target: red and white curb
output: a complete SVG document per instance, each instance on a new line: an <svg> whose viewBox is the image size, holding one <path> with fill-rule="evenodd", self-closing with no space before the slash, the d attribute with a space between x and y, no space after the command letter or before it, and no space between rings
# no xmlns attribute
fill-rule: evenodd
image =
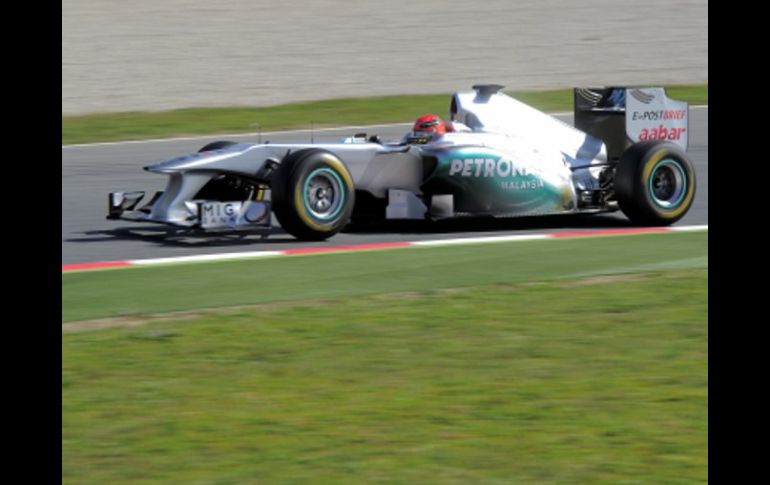
<svg viewBox="0 0 770 485"><path fill-rule="evenodd" d="M272 251L259 251L200 255L160 258L62 264L62 273L96 270L171 264L250 259L270 257L315 254L412 247L423 247L520 241L565 238L611 236L692 231L708 231L708 225L689 226L609 229L563 231L540 234L513 235L416 241L406 241L371 243L318 247L309 247Z"/></svg>

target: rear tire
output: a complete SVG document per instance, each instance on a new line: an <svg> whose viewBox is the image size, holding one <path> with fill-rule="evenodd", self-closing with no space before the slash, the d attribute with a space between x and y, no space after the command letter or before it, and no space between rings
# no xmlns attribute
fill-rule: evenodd
<svg viewBox="0 0 770 485"><path fill-rule="evenodd" d="M277 168L272 178L272 198L273 210L278 221L285 230L301 240L325 240L338 232L349 222L355 202L355 191L352 177L343 162L331 152L320 149L305 149L290 154Z"/></svg>
<svg viewBox="0 0 770 485"><path fill-rule="evenodd" d="M682 218L690 208L694 199L696 184L695 172L691 161L679 146L669 142L659 141L645 141L633 145L624 152L618 164L615 175L615 191L621 210L634 224L661 226L670 225Z"/></svg>

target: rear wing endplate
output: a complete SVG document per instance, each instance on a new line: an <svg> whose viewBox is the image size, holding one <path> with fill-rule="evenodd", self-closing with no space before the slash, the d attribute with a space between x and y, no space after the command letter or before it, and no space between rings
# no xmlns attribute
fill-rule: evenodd
<svg viewBox="0 0 770 485"><path fill-rule="evenodd" d="M603 140L607 148L608 161L618 160L625 149L633 143L646 140L666 140L677 144L686 151L688 146L688 102L669 99L663 87L641 88L617 87L605 87L601 88L575 88L574 93L574 105L575 127L580 130Z"/></svg>

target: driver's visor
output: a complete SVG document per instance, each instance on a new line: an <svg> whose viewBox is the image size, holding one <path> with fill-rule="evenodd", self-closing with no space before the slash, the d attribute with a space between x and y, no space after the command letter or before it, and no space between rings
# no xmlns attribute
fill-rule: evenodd
<svg viewBox="0 0 770 485"><path fill-rule="evenodd" d="M421 123L417 126L415 128L416 131L423 130L427 130L432 127L438 126L440 121L436 120L430 120Z"/></svg>

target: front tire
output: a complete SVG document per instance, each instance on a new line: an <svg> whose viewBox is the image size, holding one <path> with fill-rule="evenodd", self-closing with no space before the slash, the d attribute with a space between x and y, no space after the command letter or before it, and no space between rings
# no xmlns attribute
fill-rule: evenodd
<svg viewBox="0 0 770 485"><path fill-rule="evenodd" d="M690 208L694 199L696 183L695 173L692 162L679 146L669 142L657 141L645 141L633 145L624 152L618 164L615 175L615 190L618 202L622 211L634 224L643 225L664 226L672 224L682 218Z"/></svg>
<svg viewBox="0 0 770 485"><path fill-rule="evenodd" d="M325 240L338 232L349 222L355 202L355 191L352 177L342 160L332 153L321 149L305 149L290 154L278 167L272 178L272 198L273 210L281 226L289 233L302 240Z"/></svg>

